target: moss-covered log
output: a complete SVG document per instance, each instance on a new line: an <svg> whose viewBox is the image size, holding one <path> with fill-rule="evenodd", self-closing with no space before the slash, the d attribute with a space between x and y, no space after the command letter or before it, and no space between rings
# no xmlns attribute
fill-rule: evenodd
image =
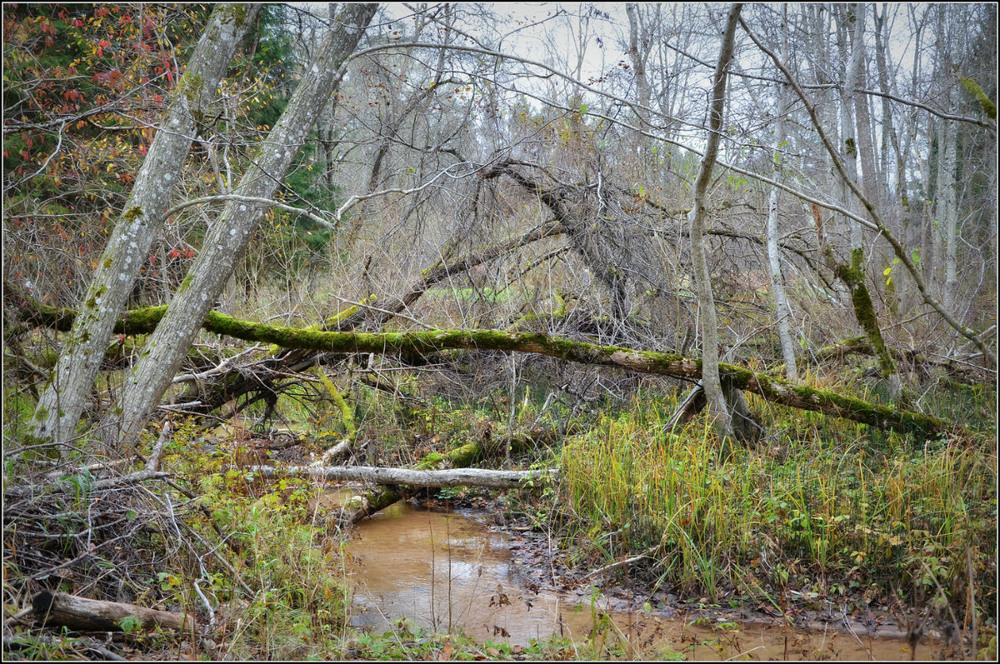
<svg viewBox="0 0 1000 664"><path fill-rule="evenodd" d="M352 333L315 331L268 325L238 319L211 311L203 324L206 331L256 342L273 343L283 347L351 354L360 353L420 355L451 349L508 351L540 354L578 363L616 367L639 372L695 379L701 378L701 362L682 355L594 344L534 333L509 333L487 330L437 330L402 333ZM797 384L729 364L720 363L720 374L736 388L751 391L770 401L790 407L814 411L863 423L874 427L925 436L946 433L955 429L955 425L932 416L872 403L864 400ZM128 313L120 319L115 329L126 334L150 333L162 315L163 306ZM60 310L60 316L70 316L65 310Z"/></svg>

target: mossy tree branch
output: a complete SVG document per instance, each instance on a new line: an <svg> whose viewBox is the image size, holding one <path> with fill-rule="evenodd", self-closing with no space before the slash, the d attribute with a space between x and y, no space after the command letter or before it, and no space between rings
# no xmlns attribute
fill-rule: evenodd
<svg viewBox="0 0 1000 664"><path fill-rule="evenodd" d="M602 345L533 333L511 333L489 330L437 330L402 333L355 333L315 331L268 325L236 319L214 311L208 314L202 327L208 331L249 341L271 343L287 348L297 348L336 353L371 353L389 355L417 356L450 349L482 351L495 350L541 354L577 363L615 367L638 372L692 379L701 379L701 362L682 355ZM856 421L881 429L889 429L925 437L948 433L957 429L956 425L931 416L878 404L829 391L815 389L729 364L719 363L720 374L735 388L751 391L774 403ZM152 332L166 307L152 307L129 312L116 323L115 330L125 334L146 334ZM69 310L43 306L36 319L58 328L71 324Z"/></svg>

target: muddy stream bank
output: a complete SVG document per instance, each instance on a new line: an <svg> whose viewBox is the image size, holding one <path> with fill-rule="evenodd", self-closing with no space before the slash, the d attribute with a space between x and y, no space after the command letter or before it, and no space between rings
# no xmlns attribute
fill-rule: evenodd
<svg viewBox="0 0 1000 664"><path fill-rule="evenodd" d="M446 632L461 630L478 641L521 645L556 634L579 641L596 634L596 642L627 644L624 651L636 656L665 658L680 652L686 659L717 660L743 655L755 660L780 659L895 660L911 658L909 644L898 631L873 635L869 632L842 630L830 625L815 625L806 629L739 620L723 612L696 615L684 609L660 605L649 612L628 602L601 594L592 586L574 592L556 591L550 583L539 582L549 573L543 556L525 555L526 549L546 546L526 534L499 529L494 522L494 515L479 509L431 510L403 502L355 525L347 549L350 556L349 575L354 600L353 627L367 627L380 632L390 629L392 622L405 617L421 627ZM935 658L941 646L924 641L917 648L917 658Z"/></svg>

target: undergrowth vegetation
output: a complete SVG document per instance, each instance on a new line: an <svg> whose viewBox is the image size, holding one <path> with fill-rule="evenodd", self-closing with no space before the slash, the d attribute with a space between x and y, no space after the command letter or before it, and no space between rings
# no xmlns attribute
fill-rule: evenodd
<svg viewBox="0 0 1000 664"><path fill-rule="evenodd" d="M850 610L875 605L931 607L932 615L960 627L992 622L997 610L996 583L997 458L992 435L971 441L955 437L917 441L890 434L874 435L866 426L804 413L790 413L754 400L751 407L764 414L764 429L772 433L752 448L740 448L724 457L710 426L698 419L681 431L666 431L664 425L673 404L642 394L618 414L605 415L595 428L564 446L560 459L565 472L559 502L565 536L574 546L576 561L594 568L641 552L645 562L632 566L632 575L689 596L705 596L711 602L755 600L767 602L783 614L794 597L820 607L825 599ZM994 411L995 401L981 392L966 392L955 410L981 414Z"/></svg>
<svg viewBox="0 0 1000 664"><path fill-rule="evenodd" d="M291 390L279 398L290 431L301 436L294 459L309 460L353 430L361 462L403 466L475 442L507 440L518 432L542 428L558 432L553 441L515 450L494 447L493 466L560 467L558 483L527 486L497 497L493 505L519 527L547 531L571 574L585 575L609 567L604 587L636 588L652 612L665 595L704 606L769 608L792 625L825 608L851 615L877 608L896 614L901 624L918 616L950 626L988 656L995 644L997 476L993 395L983 390L936 383L920 396L929 411L948 413L975 433L920 440L813 413L785 409L748 395L765 435L752 445L723 448L703 414L670 431L667 422L684 393L652 379L628 385L622 396L576 401L545 381L559 378L542 365L508 385L476 382L484 367L474 366L464 388L412 383L401 377L395 397L356 382L336 400L331 394ZM352 624L349 549L343 525L326 513L323 482L290 477L265 479L249 471L251 466L276 461L281 454L252 430L236 424L210 429L180 417L160 461L171 482L147 491L148 512L134 506L126 514L138 536L131 549L104 552L102 560L127 579L126 588L109 599L192 613L211 627L212 638L178 639L166 633L131 635L133 647L149 656L260 659L352 658L557 659L654 656L617 637L610 621L576 642L553 637L518 646L478 642L460 634L436 635L403 619L384 635ZM12 610L39 588L11 530L5 529L5 605ZM40 636L20 653L26 657L64 657L82 652L70 639L50 643ZM832 384L810 375L815 386L874 397L863 382ZM5 399L8 433L31 410ZM46 581L54 590L81 591L71 577ZM446 501L480 493L448 489L429 494ZM67 526L64 542L79 542L79 533ZM86 511L86 500L76 496L73 509Z"/></svg>

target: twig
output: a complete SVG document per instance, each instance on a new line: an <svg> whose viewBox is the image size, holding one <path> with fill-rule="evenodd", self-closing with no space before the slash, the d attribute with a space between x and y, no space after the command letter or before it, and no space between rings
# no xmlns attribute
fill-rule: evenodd
<svg viewBox="0 0 1000 664"><path fill-rule="evenodd" d="M172 475L168 472L159 472L146 469L118 478L112 478L96 482L88 488L93 491L124 487L141 483L148 480L162 479ZM28 497L42 491L41 487L27 486L7 487L4 492L5 498L19 498ZM61 481L46 486L44 490L53 493L62 493L78 490L76 485L66 481Z"/></svg>
<svg viewBox="0 0 1000 664"><path fill-rule="evenodd" d="M15 622L23 624L30 624L22 620L25 616L32 614L32 608L29 607L18 612L8 618L4 620L4 626L8 627L14 624Z"/></svg>
<svg viewBox="0 0 1000 664"><path fill-rule="evenodd" d="M109 661L127 661L126 658L119 655L105 648L95 645L88 645L84 646L86 650L97 654Z"/></svg>
<svg viewBox="0 0 1000 664"><path fill-rule="evenodd" d="M186 529L206 547L229 572L231 576L249 596L253 596L253 592L227 560L216 552L217 547L211 547L207 541L195 530L185 523ZM242 553L235 548L230 539L231 535L222 532L210 510L203 503L195 502L195 506L203 513L223 543L230 547L237 554ZM194 502L198 496L170 480L164 480L167 484Z"/></svg>
<svg viewBox="0 0 1000 664"><path fill-rule="evenodd" d="M622 566L635 562L637 562L652 555L658 549L660 545L658 544L649 548L641 554L630 558L615 562L600 568L590 573L583 577L583 580L587 580L594 576L605 573Z"/></svg>
<svg viewBox="0 0 1000 664"><path fill-rule="evenodd" d="M396 312L386 309L380 308L369 304L352 301L333 294L334 298L343 303L377 312L394 317L402 318L426 329L431 330L438 329L433 326L420 321L401 312Z"/></svg>
<svg viewBox="0 0 1000 664"><path fill-rule="evenodd" d="M173 432L173 424L167 419L162 426L160 435L150 454L146 467L147 472L156 472L164 444Z"/></svg>
<svg viewBox="0 0 1000 664"><path fill-rule="evenodd" d="M225 359L216 366L203 372L199 373L183 374L175 376L172 380L173 384L184 382L196 382L222 373L227 370L238 360L244 356L260 348L260 344L256 344L252 347L247 349L232 357Z"/></svg>

